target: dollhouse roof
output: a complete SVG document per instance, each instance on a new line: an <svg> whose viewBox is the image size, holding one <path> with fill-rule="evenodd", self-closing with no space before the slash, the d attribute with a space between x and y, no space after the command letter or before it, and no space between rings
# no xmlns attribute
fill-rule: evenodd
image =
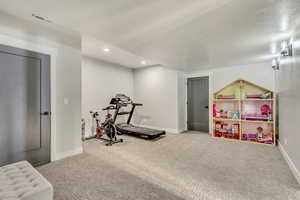
<svg viewBox="0 0 300 200"><path fill-rule="evenodd" d="M236 84L238 84L242 83L250 85L257 88L258 89L262 90L266 92L274 92L270 90L260 86L256 84L246 80L242 79L238 79L234 81L227 85L221 89L215 92L215 94L219 93L221 92L227 88L228 88Z"/></svg>

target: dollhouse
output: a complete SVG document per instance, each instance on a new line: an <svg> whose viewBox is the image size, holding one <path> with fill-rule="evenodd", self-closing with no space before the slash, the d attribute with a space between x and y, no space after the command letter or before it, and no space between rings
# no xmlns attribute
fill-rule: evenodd
<svg viewBox="0 0 300 200"><path fill-rule="evenodd" d="M272 146L276 146L276 96L274 92L264 88L245 80L239 79L228 85L224 88L214 93L213 110L213 138L220 138L235 141L247 142Z"/></svg>

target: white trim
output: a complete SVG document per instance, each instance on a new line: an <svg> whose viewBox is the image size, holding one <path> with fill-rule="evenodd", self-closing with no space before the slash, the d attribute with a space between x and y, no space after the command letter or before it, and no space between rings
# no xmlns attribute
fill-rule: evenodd
<svg viewBox="0 0 300 200"><path fill-rule="evenodd" d="M299 172L291 158L290 158L288 154L284 148L281 144L282 143L278 142L278 146L281 153L287 163L289 167L299 184L300 186L300 172Z"/></svg>
<svg viewBox="0 0 300 200"><path fill-rule="evenodd" d="M47 42L40 42L40 44L34 43L33 42L22 39L19 38L6 35L0 34L0 44L14 47L28 50L50 55L51 59L50 68L51 66L51 75L50 73L51 79L51 113L52 111L51 120L51 161L57 160L56 149L56 68L57 50L56 48L52 48L47 45L42 44Z"/></svg>
<svg viewBox="0 0 300 200"><path fill-rule="evenodd" d="M161 130L165 130L167 134L168 133L177 133L175 134L183 132L185 130L181 130L170 128L164 128L152 126L140 124L134 124L135 126L139 126L147 128Z"/></svg>
<svg viewBox="0 0 300 200"><path fill-rule="evenodd" d="M185 129L179 129L178 128L177 133L182 133L188 130Z"/></svg>
<svg viewBox="0 0 300 200"><path fill-rule="evenodd" d="M81 147L73 150L60 153L57 153L55 158L56 160L60 160L65 158L77 155L83 153L83 147Z"/></svg>
<svg viewBox="0 0 300 200"><path fill-rule="evenodd" d="M165 128L161 129L166 131L166 133L172 133L177 134L183 132L183 131L176 129L166 128L164 129ZM156 129L157 129L157 128L153 128ZM158 129L159 129L160 128L158 128Z"/></svg>
<svg viewBox="0 0 300 200"><path fill-rule="evenodd" d="M186 91L185 94L185 101L186 103L187 101L187 93L188 91L187 86L187 82L188 78L204 77L208 76L209 78L209 132L212 136L213 130L213 118L211 114L212 112L213 97L212 99L213 91L213 72L211 71L206 71L204 72L200 72L188 74L185 74L184 81ZM186 118L185 126L185 130L187 130L187 104L185 103L185 116L186 114L185 120Z"/></svg>

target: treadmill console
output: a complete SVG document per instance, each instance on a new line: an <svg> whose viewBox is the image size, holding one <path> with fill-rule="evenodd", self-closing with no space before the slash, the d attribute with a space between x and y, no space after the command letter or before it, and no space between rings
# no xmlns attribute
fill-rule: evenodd
<svg viewBox="0 0 300 200"><path fill-rule="evenodd" d="M130 98L125 98L115 97L111 99L110 104L112 105L116 105L118 104L122 106L127 106L128 104L132 104L132 102Z"/></svg>
<svg viewBox="0 0 300 200"><path fill-rule="evenodd" d="M112 98L110 102L110 104L115 105L121 100L118 98Z"/></svg>
<svg viewBox="0 0 300 200"><path fill-rule="evenodd" d="M118 94L111 100L115 99L113 100L118 102L117 103L125 105L132 104L132 102L131 98L123 94Z"/></svg>

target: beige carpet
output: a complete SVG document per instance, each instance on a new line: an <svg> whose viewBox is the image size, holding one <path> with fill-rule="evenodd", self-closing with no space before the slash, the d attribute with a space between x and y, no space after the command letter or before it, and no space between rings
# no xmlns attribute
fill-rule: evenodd
<svg viewBox="0 0 300 200"><path fill-rule="evenodd" d="M277 148L268 147L260 145L247 144L213 139L205 134L191 132L183 134L168 134L166 138L152 142L131 137L123 136L125 143L107 147L100 141L89 141L84 144L85 153L37 168L54 186L55 192L55 200L121 200L125 199L154 200L158 199L163 200L172 199L176 200L183 199L206 200L300 200L300 188Z"/></svg>

